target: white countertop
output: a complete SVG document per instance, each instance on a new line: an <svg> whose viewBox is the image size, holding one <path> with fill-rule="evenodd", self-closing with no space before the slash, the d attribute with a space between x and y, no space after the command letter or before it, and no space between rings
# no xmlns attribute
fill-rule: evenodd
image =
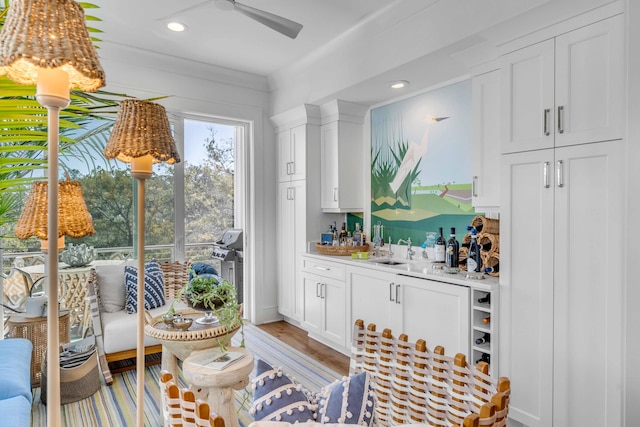
<svg viewBox="0 0 640 427"><path fill-rule="evenodd" d="M499 278L487 275L483 275L484 279L467 279L465 270L455 274L446 273L441 270L433 270L431 261L420 259L415 259L410 261L402 258L390 258L399 264L391 265L383 264L382 262L389 260L388 256L373 257L370 252L368 260L354 259L350 256L336 256L324 255L313 252L304 254L304 256L323 260L329 262L336 262L347 265L382 271L390 273L431 280L439 282L465 286L476 289L488 291L497 291L499 286Z"/></svg>

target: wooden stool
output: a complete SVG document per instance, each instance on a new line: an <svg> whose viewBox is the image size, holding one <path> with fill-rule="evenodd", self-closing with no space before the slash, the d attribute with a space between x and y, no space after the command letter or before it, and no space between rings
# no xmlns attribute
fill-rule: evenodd
<svg viewBox="0 0 640 427"><path fill-rule="evenodd" d="M28 317L23 314L12 314L9 318L7 322L9 329L9 338L24 338L28 339L32 342L33 346L31 365L31 378L32 386L36 387L40 386L42 361L47 348L47 317ZM59 322L59 340L60 344L69 343L69 311L60 311Z"/></svg>
<svg viewBox="0 0 640 427"><path fill-rule="evenodd" d="M198 356L211 350L197 351L183 361L183 372L186 380L192 389L201 388L208 392L207 400L211 411L216 413L224 419L226 427L240 427L234 402L234 390L239 390L247 386L249 382L249 375L253 369L254 363L254 358L251 352L243 348L227 347L228 351L245 353L243 357L237 360L222 370L216 370L191 363Z"/></svg>

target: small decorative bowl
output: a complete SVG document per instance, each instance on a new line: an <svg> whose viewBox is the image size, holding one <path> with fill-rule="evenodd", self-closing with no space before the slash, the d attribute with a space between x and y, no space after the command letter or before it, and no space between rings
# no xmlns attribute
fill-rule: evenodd
<svg viewBox="0 0 640 427"><path fill-rule="evenodd" d="M178 328L176 329L187 330L192 325L193 321L193 319L189 318L179 317L173 319L173 327Z"/></svg>

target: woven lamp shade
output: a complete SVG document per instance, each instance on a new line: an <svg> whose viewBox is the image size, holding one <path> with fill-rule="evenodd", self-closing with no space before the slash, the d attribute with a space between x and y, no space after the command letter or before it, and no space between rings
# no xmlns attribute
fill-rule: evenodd
<svg viewBox="0 0 640 427"><path fill-rule="evenodd" d="M88 92L96 90L105 85L105 74L102 68L85 24L84 9L73 0L12 0L0 36L0 76L5 74L16 83L26 85L36 85L38 78L38 68L60 68L69 74L69 89L77 88Z"/></svg>
<svg viewBox="0 0 640 427"><path fill-rule="evenodd" d="M158 104L147 101L130 99L123 101L120 105L120 109L104 152L107 159L117 159L126 163L131 163L134 158L150 155L153 163L164 162L169 164L180 163L180 158L172 134L165 108Z"/></svg>
<svg viewBox="0 0 640 427"><path fill-rule="evenodd" d="M81 187L79 182L67 180L59 183L59 201L58 206L59 218L58 237L67 236L77 238L95 234L92 218L85 204ZM35 182L23 209L15 229L15 233L18 238L24 239L34 236L42 240L48 240L48 215L47 211L48 205L48 182Z"/></svg>

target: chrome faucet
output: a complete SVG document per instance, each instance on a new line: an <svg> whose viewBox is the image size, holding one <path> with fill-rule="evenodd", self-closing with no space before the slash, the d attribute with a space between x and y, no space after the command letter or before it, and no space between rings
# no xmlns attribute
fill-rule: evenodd
<svg viewBox="0 0 640 427"><path fill-rule="evenodd" d="M392 238L390 235L388 238L389 243L388 256L390 259L395 254L392 249Z"/></svg>
<svg viewBox="0 0 640 427"><path fill-rule="evenodd" d="M407 245L407 254L406 258L409 260L413 260L413 255L415 255L415 251L412 248L412 242L410 236L407 240L399 239L397 243L397 244L406 243Z"/></svg>

